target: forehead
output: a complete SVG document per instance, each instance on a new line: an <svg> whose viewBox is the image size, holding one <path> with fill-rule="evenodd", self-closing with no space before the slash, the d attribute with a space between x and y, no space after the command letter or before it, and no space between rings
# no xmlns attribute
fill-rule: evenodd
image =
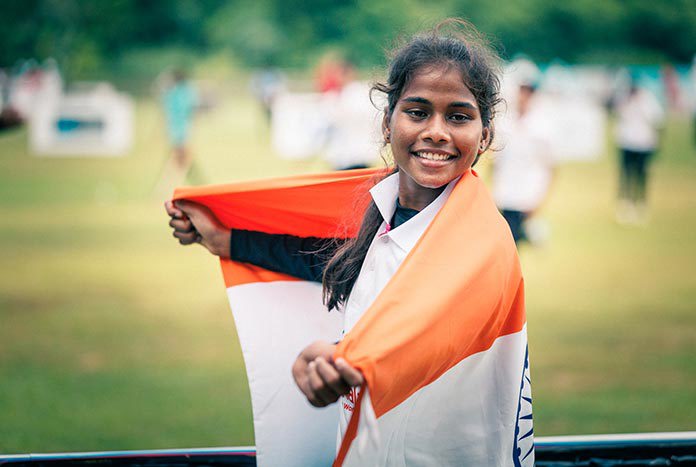
<svg viewBox="0 0 696 467"><path fill-rule="evenodd" d="M400 97L402 99L409 97L426 97L430 100L436 99L476 103L475 97L464 81L463 75L460 70L453 66L445 66L441 65L439 66L422 68L416 71L409 82L404 89Z"/></svg>

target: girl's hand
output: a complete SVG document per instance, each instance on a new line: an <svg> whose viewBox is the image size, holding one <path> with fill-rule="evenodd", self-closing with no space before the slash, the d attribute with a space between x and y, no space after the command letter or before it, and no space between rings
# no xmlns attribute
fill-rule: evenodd
<svg viewBox="0 0 696 467"><path fill-rule="evenodd" d="M184 200L174 202L170 201L165 202L165 209L171 218L169 225L174 229L173 236L177 238L182 245L186 245L194 243L199 243L205 247L213 254L223 258L230 258L230 230L223 226L211 211L206 207L199 204Z"/></svg>
<svg viewBox="0 0 696 467"><path fill-rule="evenodd" d="M324 407L336 401L340 396L348 393L352 387L361 385L364 381L362 374L356 369L351 366L342 358L334 362L332 358L336 345L321 341L316 341L301 352L292 368L293 376L297 385L313 407Z"/></svg>

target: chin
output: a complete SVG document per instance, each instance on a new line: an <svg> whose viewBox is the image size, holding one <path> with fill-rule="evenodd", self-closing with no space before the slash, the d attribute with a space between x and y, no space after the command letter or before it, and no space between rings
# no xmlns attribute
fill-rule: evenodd
<svg viewBox="0 0 696 467"><path fill-rule="evenodd" d="M414 177L414 181L420 186L424 188L433 189L437 189L441 188L445 186L457 177L458 175L453 176L449 177L440 175L441 176L420 176Z"/></svg>

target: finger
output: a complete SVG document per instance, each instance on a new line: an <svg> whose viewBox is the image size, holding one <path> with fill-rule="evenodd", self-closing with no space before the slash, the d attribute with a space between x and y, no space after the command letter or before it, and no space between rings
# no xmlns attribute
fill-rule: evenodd
<svg viewBox="0 0 696 467"><path fill-rule="evenodd" d="M322 407L327 406L322 400L318 398L311 388L310 388L308 379L305 374L304 376L296 380L298 387L303 394L307 399L310 404L315 407Z"/></svg>
<svg viewBox="0 0 696 467"><path fill-rule="evenodd" d="M315 407L324 407L326 404L320 399L312 388L310 384L309 375L309 369L307 364L305 363L302 367L300 376L296 378L298 386L307 399L310 404Z"/></svg>
<svg viewBox="0 0 696 467"><path fill-rule="evenodd" d="M308 399L312 394L308 384L307 376L306 375L307 371L307 367L306 363L302 358L298 358L293 365L292 370L292 375L294 380L296 384L300 390Z"/></svg>
<svg viewBox="0 0 696 467"><path fill-rule="evenodd" d="M195 230L195 228L191 222L187 219L178 219L172 218L169 223L169 226L173 228L179 232L190 232Z"/></svg>
<svg viewBox="0 0 696 467"><path fill-rule="evenodd" d="M173 204L179 211L185 215L189 215L192 213L196 213L205 209L204 206L194 202L186 200L178 200Z"/></svg>
<svg viewBox="0 0 696 467"><path fill-rule="evenodd" d="M338 358L335 362L336 369L343 379L351 386L361 386L364 382L364 378L361 372L350 365L342 358Z"/></svg>
<svg viewBox="0 0 696 467"><path fill-rule="evenodd" d="M168 215L174 218L181 218L184 216L182 211L176 207L175 203L173 201L169 200L165 202L164 206L166 211Z"/></svg>
<svg viewBox="0 0 696 467"><path fill-rule="evenodd" d="M196 229L198 225L204 230L208 230L208 226L214 224L210 217L214 219L214 215L210 212L208 208L202 205L193 202L185 201L178 204L183 214L183 218L189 219Z"/></svg>
<svg viewBox="0 0 696 467"><path fill-rule="evenodd" d="M315 361L312 361L308 366L308 381L313 397L323 404L320 406L325 406L336 401L339 396L331 390L331 388L327 387L317 372L317 365Z"/></svg>
<svg viewBox="0 0 696 467"><path fill-rule="evenodd" d="M323 382L316 372L316 363L313 361L308 364L306 372L308 391L308 398L311 403L316 406L321 407L325 406L327 403L319 392L323 389Z"/></svg>
<svg viewBox="0 0 696 467"><path fill-rule="evenodd" d="M184 245L192 244L197 242L199 236L197 232L193 231L194 232L185 233L173 231L173 236L178 239L181 244Z"/></svg>
<svg viewBox="0 0 696 467"><path fill-rule="evenodd" d="M327 386L338 396L346 394L350 391L350 387L335 368L322 357L319 357L315 360L317 372L326 386Z"/></svg>

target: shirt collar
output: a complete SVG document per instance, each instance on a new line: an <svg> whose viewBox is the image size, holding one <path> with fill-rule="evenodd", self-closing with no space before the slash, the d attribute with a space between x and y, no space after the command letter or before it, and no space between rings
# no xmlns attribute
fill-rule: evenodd
<svg viewBox="0 0 696 467"><path fill-rule="evenodd" d="M396 202L398 195L398 172L389 176L374 186L370 191L373 199L384 220L378 231L378 235L387 235L404 251L410 251L447 200L454 187L461 177L458 177L449 183L445 189L437 198L411 219L398 227L390 229L386 228L393 216L396 209Z"/></svg>
<svg viewBox="0 0 696 467"><path fill-rule="evenodd" d="M396 201L398 194L399 175L398 172L388 176L370 189L370 193L378 209L384 220L388 223L393 216L396 208Z"/></svg>

